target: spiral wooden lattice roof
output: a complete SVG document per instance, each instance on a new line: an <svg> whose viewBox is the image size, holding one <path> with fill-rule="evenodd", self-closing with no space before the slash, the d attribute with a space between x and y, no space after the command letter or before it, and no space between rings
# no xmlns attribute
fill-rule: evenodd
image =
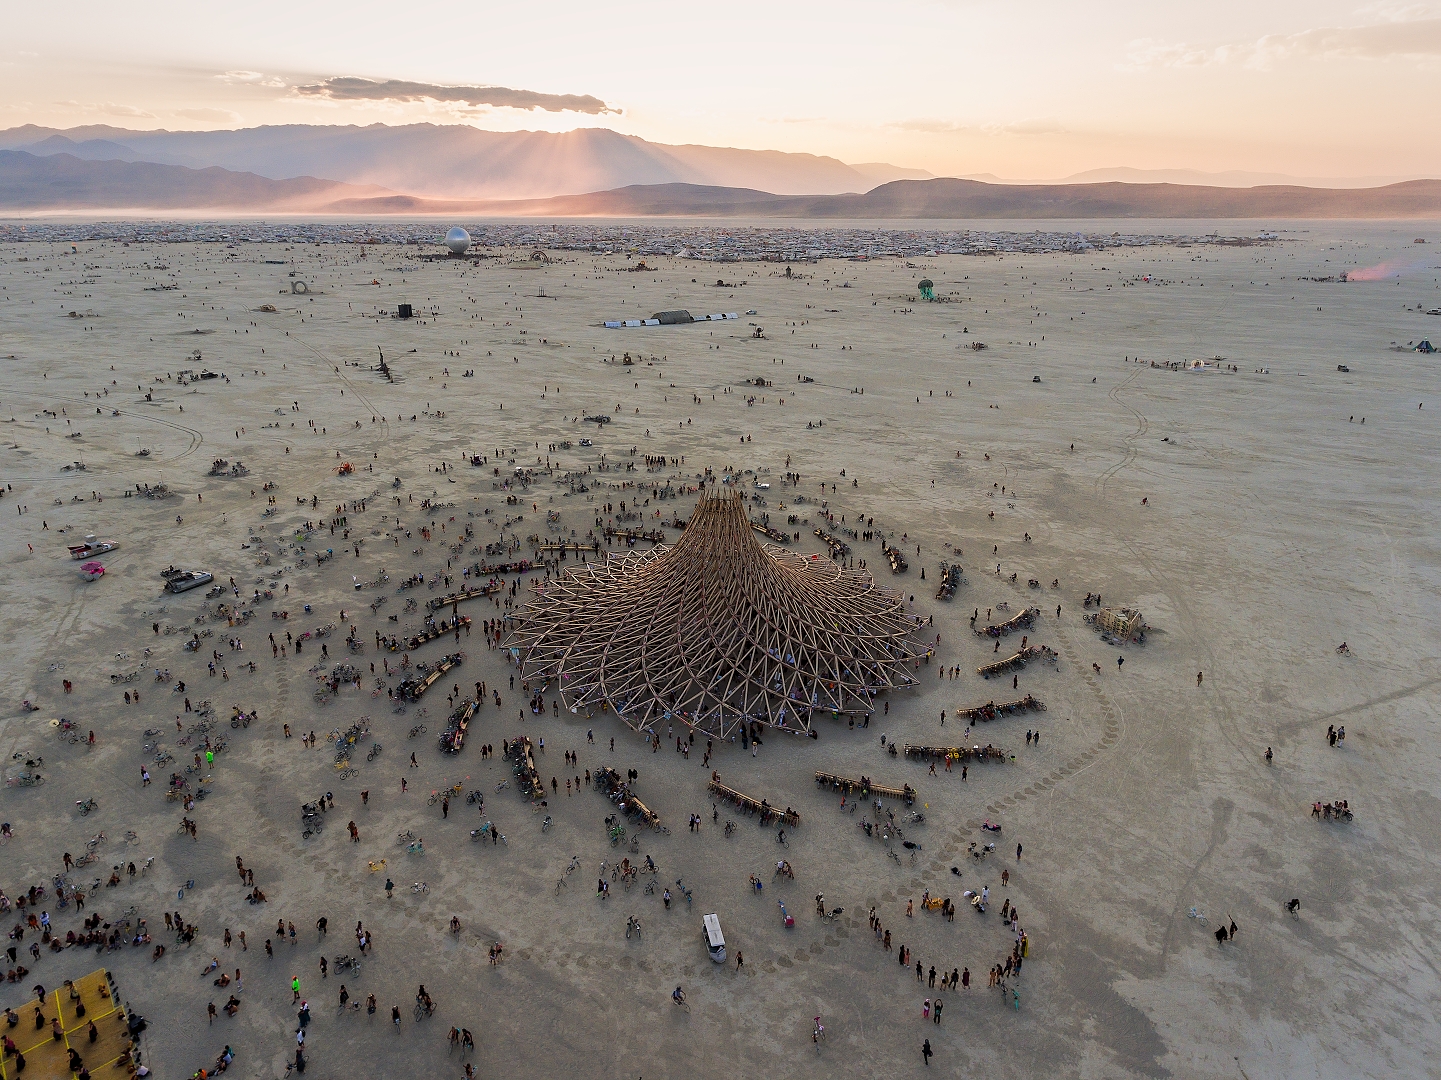
<svg viewBox="0 0 1441 1080"><path fill-rule="evenodd" d="M810 558L756 540L738 493L703 494L680 540L673 546L611 554L604 561L575 567L556 580L522 613L510 641L532 686L555 683L571 711L613 709L628 725L641 730L658 721L676 721L723 738L749 720L794 731L807 731L814 712L871 712L878 691L911 683L911 666L923 650L912 634L919 620L905 612L902 597L877 585L868 572L844 569L828 559Z"/></svg>

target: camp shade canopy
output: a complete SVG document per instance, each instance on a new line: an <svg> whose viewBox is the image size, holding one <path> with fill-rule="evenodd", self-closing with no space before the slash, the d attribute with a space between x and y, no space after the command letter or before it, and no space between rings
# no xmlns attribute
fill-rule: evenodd
<svg viewBox="0 0 1441 1080"><path fill-rule="evenodd" d="M680 540L673 546L609 554L605 561L573 567L521 612L508 642L531 688L554 685L572 712L614 712L628 725L642 731L659 722L674 722L723 738L754 723L806 735L818 714L870 714L878 692L912 683L912 668L924 649L915 636L919 619L905 611L902 596L878 585L866 571L848 570L821 556L808 557L757 541L738 493L713 488L701 498Z"/></svg>

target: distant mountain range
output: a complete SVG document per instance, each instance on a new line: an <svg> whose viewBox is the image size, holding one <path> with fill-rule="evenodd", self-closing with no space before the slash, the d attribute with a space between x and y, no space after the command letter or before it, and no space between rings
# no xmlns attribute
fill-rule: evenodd
<svg viewBox="0 0 1441 1080"><path fill-rule="evenodd" d="M1228 186L1239 174L1213 174L1218 183L1092 182L1029 184L974 178L940 178L882 163L850 165L828 157L689 145L665 146L600 128L565 133L489 132L463 126L284 126L208 132L129 131L102 125L60 131L29 125L0 132L0 212L167 212L332 214L350 216L728 217L857 219L1358 218L1424 218L1441 216L1441 180L1417 180L1372 187ZM1098 170L1100 176L1150 177L1137 170Z"/></svg>
<svg viewBox="0 0 1441 1080"><path fill-rule="evenodd" d="M0 211L36 212L51 211L225 211L313 213L323 206L342 200L364 200L389 194L382 188L339 183L307 176L279 180L213 167L198 170L146 162L86 161L68 153L39 156L27 152L0 150Z"/></svg>
<svg viewBox="0 0 1441 1080"><path fill-rule="evenodd" d="M312 175L352 184L368 184L427 198L474 199L536 198L604 190L632 185L680 183L753 188L784 194L860 193L890 180L928 178L930 173L878 163L851 166L831 157L692 145L663 145L601 128L584 128L565 133L486 131L464 125L392 125L364 126L287 125L201 132L133 131L101 125L60 130L29 125L0 132L0 149L22 150L37 155L65 153L87 160L142 161L193 168L218 167L278 179Z"/></svg>
<svg viewBox="0 0 1441 1080"><path fill-rule="evenodd" d="M1190 169L1143 169L1127 167L1111 167L1087 170L1057 179L1026 179L1002 178L990 173L968 174L962 178L985 182L1018 185L1085 184L1113 182L1132 183L1162 183L1219 187L1295 186L1321 188L1358 188L1386 186L1416 177L1404 175L1358 177L1303 177L1290 174L1236 170L1212 172Z"/></svg>
<svg viewBox="0 0 1441 1080"><path fill-rule="evenodd" d="M1166 219L1441 218L1441 180L1418 180L1371 189L1322 189L1292 186L1237 188L1122 183L1030 185L988 184L972 180L936 178L918 181L893 181L860 195L784 196L756 190L676 184L632 186L615 190L546 199L484 202L432 201L400 195L339 200L330 206L332 212L354 215L447 215L566 217L653 217L657 216L825 219Z"/></svg>

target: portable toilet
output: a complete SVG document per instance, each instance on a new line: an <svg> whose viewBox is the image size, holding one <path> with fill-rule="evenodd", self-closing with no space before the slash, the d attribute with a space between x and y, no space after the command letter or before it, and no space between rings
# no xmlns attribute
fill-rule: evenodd
<svg viewBox="0 0 1441 1080"><path fill-rule="evenodd" d="M703 934L711 960L719 964L725 963L727 958L724 940L717 913L705 914L703 918L704 932Z"/></svg>

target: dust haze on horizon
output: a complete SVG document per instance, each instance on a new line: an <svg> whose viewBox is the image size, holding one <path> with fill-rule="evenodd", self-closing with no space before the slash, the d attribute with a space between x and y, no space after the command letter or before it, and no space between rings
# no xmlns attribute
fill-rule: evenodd
<svg viewBox="0 0 1441 1080"><path fill-rule="evenodd" d="M273 124L462 123L493 130L563 131L598 125L653 141L812 153L854 163L887 162L940 175L1056 179L1101 169L1100 179L1124 179L1126 169L1169 171L1192 182L1246 184L1312 177L1337 186L1441 175L1441 155L1428 114L1441 73L1441 6L1224 0L1195 10L1122 1L1081 8L1048 0L1026 8L969 0L930 0L902 8L859 0L790 9L751 2L730 5L720 18L699 9L631 2L596 17L590 5L472 7L423 0L404 9L363 1L344 11L289 7L277 17L233 4L201 11L166 0L142 0L119 8L87 2L63 24L42 8L16 9L0 57L0 127L106 124L135 129L211 129Z"/></svg>

